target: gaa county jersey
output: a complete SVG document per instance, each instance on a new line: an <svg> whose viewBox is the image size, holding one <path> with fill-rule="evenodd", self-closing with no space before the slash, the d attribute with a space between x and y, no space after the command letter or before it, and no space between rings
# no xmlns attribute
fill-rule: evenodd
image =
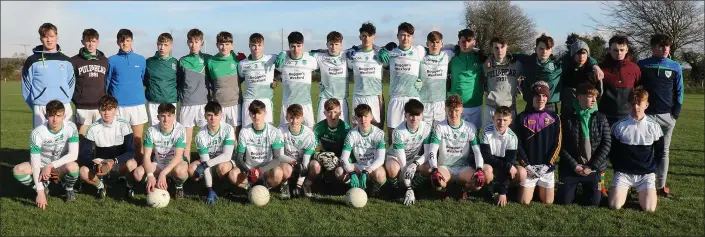
<svg viewBox="0 0 705 237"><path fill-rule="evenodd" d="M211 159L215 158L217 156L221 155L224 151L224 145L235 145L235 133L233 127L227 123L221 122L218 131L213 134L210 133L208 126L201 129L199 131L196 135L195 139L198 150L199 155L203 155L208 154Z"/></svg>
<svg viewBox="0 0 705 237"><path fill-rule="evenodd" d="M375 126L371 126L370 132L366 134L362 134L360 131L360 125L350 131L346 137L343 149L352 152L357 164L367 167L371 165L375 159L376 151L379 149L386 149L386 139L383 131Z"/></svg>
<svg viewBox="0 0 705 237"><path fill-rule="evenodd" d="M125 153L125 149L123 148L125 136L133 133L130 124L124 119L117 116L111 124L106 124L102 118L90 125L85 134L85 139L95 142L95 158L109 159L113 159Z"/></svg>
<svg viewBox="0 0 705 237"><path fill-rule="evenodd" d="M353 94L355 96L370 96L382 94L382 76L383 64L380 60L376 49L372 49L367 51L358 50L352 58L348 58L348 68L352 69L354 81Z"/></svg>
<svg viewBox="0 0 705 237"><path fill-rule="evenodd" d="M64 155L68 153L68 143L79 142L78 132L76 126L71 122L67 120L64 120L61 129L55 133L49 130L47 122L33 129L30 138L30 154L40 154L41 158L41 165L42 167L54 161L59 159Z"/></svg>
<svg viewBox="0 0 705 237"><path fill-rule="evenodd" d="M430 143L439 144L438 157L438 164L446 167L469 166L469 157L471 150L471 146L479 144L476 135L476 129L474 125L461 119L461 124L457 127L453 127L449 125L447 120L442 121L441 123L437 124L430 136Z"/></svg>
<svg viewBox="0 0 705 237"><path fill-rule="evenodd" d="M297 161L297 162L301 162L305 154L306 155L313 155L317 147L316 137L315 136L314 131L307 127L302 124L301 127L302 127L298 134L292 134L289 130L288 125L285 125L279 128L284 142L284 154Z"/></svg>
<svg viewBox="0 0 705 237"><path fill-rule="evenodd" d="M426 54L420 65L420 74L419 76L422 82L422 87L419 93L420 95L420 101L423 103L429 103L443 101L446 99L446 86L448 75L448 67L450 60L454 55L453 50L441 50L437 55L430 54Z"/></svg>
<svg viewBox="0 0 705 237"><path fill-rule="evenodd" d="M390 98L403 97L419 97L419 92L420 88L416 85L419 80L419 72L420 64L425 55L425 48L420 45L410 47L408 50L403 50L398 47L389 52L390 59L389 63L390 79Z"/></svg>
<svg viewBox="0 0 705 237"><path fill-rule="evenodd" d="M149 127L144 137L144 147L153 148L152 155L152 161L162 165L168 165L174 157L177 148L185 148L185 129L179 122L174 122L172 130L168 133L161 132L160 123Z"/></svg>
<svg viewBox="0 0 705 237"><path fill-rule="evenodd" d="M326 100L331 98L346 99L348 95L348 83L347 78L348 74L347 61L345 54L347 52L341 52L338 56L331 55L327 52L314 53L313 57L317 60L320 71L321 81L319 87L320 92L319 96L321 100Z"/></svg>
<svg viewBox="0 0 705 237"><path fill-rule="evenodd" d="M316 136L317 142L321 144L322 150L324 152L331 152L335 153L336 157L340 157L343 149L343 145L347 135L351 128L345 121L339 119L336 128L331 128L329 127L326 120L319 121L314 127L314 131Z"/></svg>
<svg viewBox="0 0 705 237"><path fill-rule="evenodd" d="M263 167L273 160L273 149L282 149L284 145L281 132L276 127L272 127L269 123L265 123L264 129L260 131L256 131L253 127L254 124L251 124L241 130L238 140L238 153L245 153L245 163L249 168Z"/></svg>
<svg viewBox="0 0 705 237"><path fill-rule="evenodd" d="M281 72L281 76L283 87L283 105L300 104L302 105L307 104L312 104L311 95L312 72L318 69L318 63L314 57L307 53L303 53L301 58L297 59L293 59L290 57L286 57L284 64L277 70Z"/></svg>
<svg viewBox="0 0 705 237"><path fill-rule="evenodd" d="M484 144L489 145L491 151L491 155L499 157L505 157L505 150L518 150L518 139L516 135L512 130L508 128L503 135L497 132L494 123L485 127L483 131L482 135L480 139L480 144Z"/></svg>
<svg viewBox="0 0 705 237"><path fill-rule="evenodd" d="M492 55L491 59L493 63L492 67L488 67L487 64L483 63L483 71L485 75L485 81L487 96L485 104L494 107L505 106L510 107L515 104L516 99L518 79L523 72L521 62L517 61L512 64L509 59L505 57L503 63L495 62Z"/></svg>
<svg viewBox="0 0 705 237"><path fill-rule="evenodd" d="M244 79L246 85L243 97L248 100L263 99L272 99L273 95L273 89L270 87L274 80L274 74L275 68L274 63L276 59L276 55L262 55L259 59L253 60L251 54L249 57L243 60L238 63L238 76Z"/></svg>
<svg viewBox="0 0 705 237"><path fill-rule="evenodd" d="M405 152L407 162L412 162L418 156L420 152L423 147L424 142L428 140L432 128L431 124L423 122L419 124L417 130L412 132L408 129L406 120L396 127L393 133L392 138L393 143L388 150L388 154L398 157L395 150L399 149L403 149Z"/></svg>

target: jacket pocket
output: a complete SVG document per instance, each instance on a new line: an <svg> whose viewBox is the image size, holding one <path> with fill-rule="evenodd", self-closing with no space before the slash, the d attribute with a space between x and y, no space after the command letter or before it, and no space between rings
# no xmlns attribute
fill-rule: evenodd
<svg viewBox="0 0 705 237"><path fill-rule="evenodd" d="M67 98L71 98L63 88L63 87L60 86L59 88L66 97Z"/></svg>
<svg viewBox="0 0 705 237"><path fill-rule="evenodd" d="M37 96L32 99L35 100L36 100L41 97L46 90L48 88L44 87L46 88L43 88L41 92Z"/></svg>

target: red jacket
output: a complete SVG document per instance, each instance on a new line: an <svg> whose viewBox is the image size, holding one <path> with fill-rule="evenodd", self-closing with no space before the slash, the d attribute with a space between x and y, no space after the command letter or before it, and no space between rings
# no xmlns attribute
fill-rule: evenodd
<svg viewBox="0 0 705 237"><path fill-rule="evenodd" d="M630 113L630 107L628 101L628 96L639 82L641 75L640 69L636 63L631 61L628 57L621 61L615 60L608 54L603 62L598 65L604 73L603 86L603 94L598 104L599 108L599 111L607 117L613 119L624 117Z"/></svg>

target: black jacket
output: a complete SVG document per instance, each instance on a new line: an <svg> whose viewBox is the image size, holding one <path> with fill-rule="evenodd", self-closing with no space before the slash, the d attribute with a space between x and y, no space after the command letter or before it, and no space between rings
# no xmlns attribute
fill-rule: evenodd
<svg viewBox="0 0 705 237"><path fill-rule="evenodd" d="M99 49L95 58L87 58L85 48L81 48L78 54L72 57L71 60L74 68L74 72L76 79L76 87L73 94L72 101L75 105L77 109L98 109L99 105L99 100L106 94L106 74L108 66L108 60Z"/></svg>
<svg viewBox="0 0 705 237"><path fill-rule="evenodd" d="M607 118L601 113L597 111L591 114L589 125L590 140L592 156L586 165L590 167L593 171L600 172L605 171L608 160L608 156L611 146L611 130ZM559 169L565 172L574 172L576 166L582 162L578 158L580 154L580 135L581 131L579 117L574 113L569 114L564 114L561 119L563 134L562 148L560 152L560 160Z"/></svg>

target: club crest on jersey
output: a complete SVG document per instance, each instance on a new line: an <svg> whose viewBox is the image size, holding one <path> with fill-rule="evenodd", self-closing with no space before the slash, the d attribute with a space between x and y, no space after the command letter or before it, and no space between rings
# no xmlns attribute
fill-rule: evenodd
<svg viewBox="0 0 705 237"><path fill-rule="evenodd" d="M307 64L307 60L302 60L302 64L305 65Z"/></svg>
<svg viewBox="0 0 705 237"><path fill-rule="evenodd" d="M550 118L549 117L545 117L547 118L544 118L544 122L546 126L550 125L552 122Z"/></svg>
<svg viewBox="0 0 705 237"><path fill-rule="evenodd" d="M231 69L235 69L236 65L233 63L231 63Z"/></svg>
<svg viewBox="0 0 705 237"><path fill-rule="evenodd" d="M202 63L204 63L204 60L201 58L199 58L199 62Z"/></svg>
<svg viewBox="0 0 705 237"><path fill-rule="evenodd" d="M549 63L547 66L547 68L550 72L551 71L555 70L554 64L553 63Z"/></svg>
<svg viewBox="0 0 705 237"><path fill-rule="evenodd" d="M670 78L672 74L672 71L664 71L664 74L665 76Z"/></svg>
<svg viewBox="0 0 705 237"><path fill-rule="evenodd" d="M531 125L536 124L536 120L530 119L529 121L528 119L528 124Z"/></svg>
<svg viewBox="0 0 705 237"><path fill-rule="evenodd" d="M176 64L174 63L172 63L172 69L175 70L176 70Z"/></svg>

